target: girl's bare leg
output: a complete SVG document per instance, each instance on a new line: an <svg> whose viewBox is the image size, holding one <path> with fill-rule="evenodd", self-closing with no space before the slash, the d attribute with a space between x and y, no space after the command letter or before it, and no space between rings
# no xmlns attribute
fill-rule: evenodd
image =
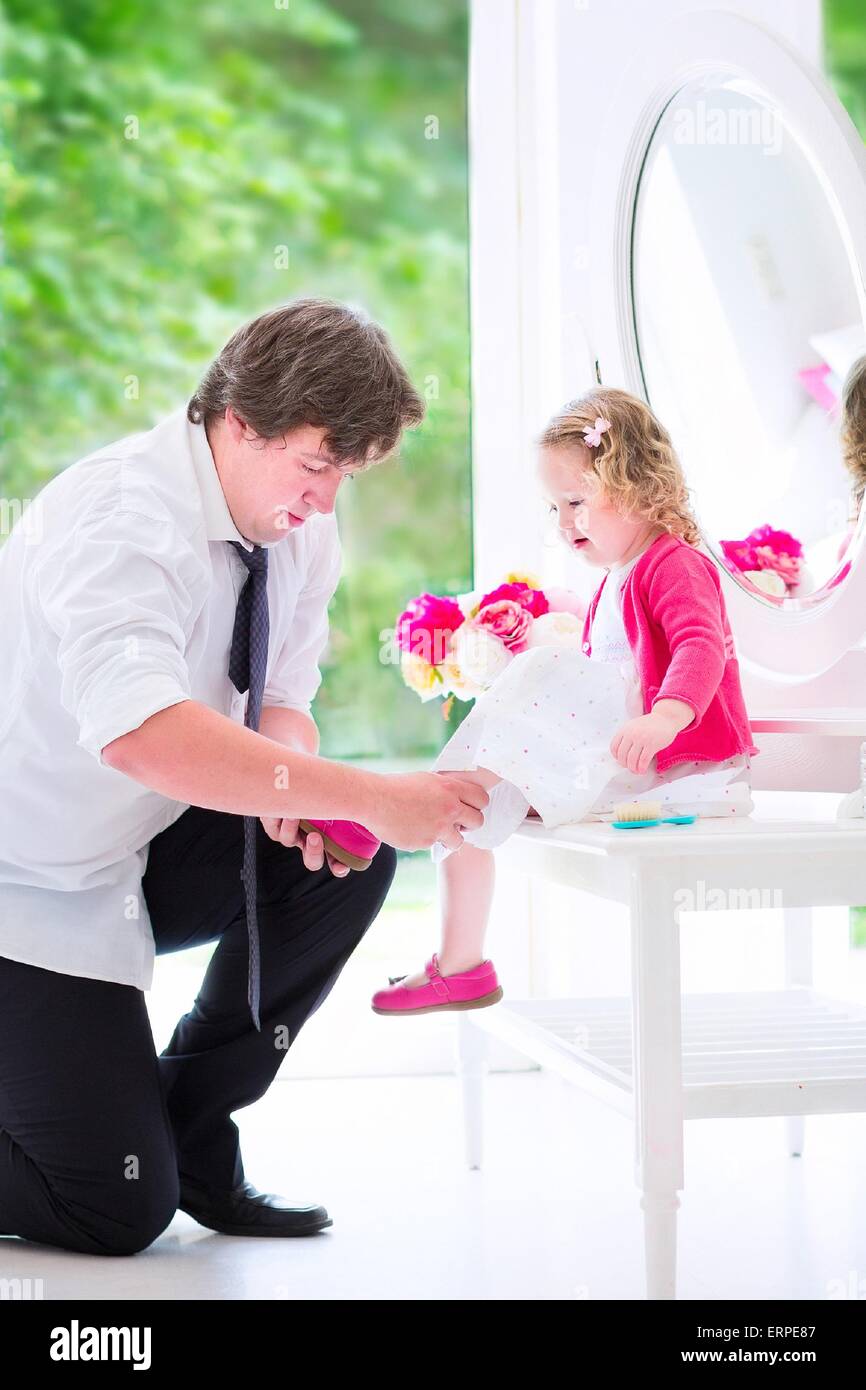
<svg viewBox="0 0 866 1390"><path fill-rule="evenodd" d="M439 885L441 920L441 943L439 953L439 965L443 974L456 973L478 966L484 958L484 943L495 884L495 859L492 851L466 844L439 865Z"/></svg>
<svg viewBox="0 0 866 1390"><path fill-rule="evenodd" d="M484 958L483 948L495 883L494 852L465 843L449 855L438 866L438 883L441 920L441 942L438 954L441 973L445 975L457 973L478 966ZM488 790L501 779L484 768L463 775L471 778ZM402 985L409 988L419 987L427 983L427 977L422 971L401 981Z"/></svg>

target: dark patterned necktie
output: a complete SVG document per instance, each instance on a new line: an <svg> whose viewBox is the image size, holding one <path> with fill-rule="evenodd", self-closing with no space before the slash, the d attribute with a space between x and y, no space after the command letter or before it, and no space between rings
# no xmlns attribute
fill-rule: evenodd
<svg viewBox="0 0 866 1390"><path fill-rule="evenodd" d="M248 691L245 726L258 732L265 684L268 647L269 623L267 592L268 551L259 545L248 550L238 542L232 544L250 573L238 597L229 664L229 678L240 693ZM261 1031L259 1016L260 988L260 959L257 911L256 844L258 817L244 816L244 847L242 877L244 883L249 946L248 1000L256 1030Z"/></svg>

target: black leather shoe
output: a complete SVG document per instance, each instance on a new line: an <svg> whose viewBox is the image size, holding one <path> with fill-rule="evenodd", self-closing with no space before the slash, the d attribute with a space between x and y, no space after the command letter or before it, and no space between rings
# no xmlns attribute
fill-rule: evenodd
<svg viewBox="0 0 866 1390"><path fill-rule="evenodd" d="M212 1193L181 1179L178 1207L207 1228L223 1234L264 1237L290 1237L311 1235L334 1224L325 1207L315 1205L292 1207L280 1196L260 1192L246 1180L230 1192Z"/></svg>

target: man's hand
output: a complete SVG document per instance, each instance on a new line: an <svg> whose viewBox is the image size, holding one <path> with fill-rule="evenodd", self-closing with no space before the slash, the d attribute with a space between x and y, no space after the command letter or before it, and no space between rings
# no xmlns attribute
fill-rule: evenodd
<svg viewBox="0 0 866 1390"><path fill-rule="evenodd" d="M416 850L428 848L437 841L455 851L463 844L461 829L478 829L484 822L483 810L489 803L489 793L480 786L457 773L443 772L377 774L382 785L372 814L367 813L363 823L379 838L397 849Z"/></svg>
<svg viewBox="0 0 866 1390"><path fill-rule="evenodd" d="M646 772L657 752L669 745L681 730L694 721L695 711L683 701L666 699L657 702L651 712L628 721L615 734L610 745L610 751L619 763L633 773L641 774Z"/></svg>
<svg viewBox="0 0 866 1390"><path fill-rule="evenodd" d="M307 869L314 871L320 870L326 861L335 877L345 877L350 871L349 867L336 859L324 849L323 841L320 834L306 833L299 829L299 821L283 818L261 818L261 822L266 833L271 839L288 847L300 847L304 864Z"/></svg>

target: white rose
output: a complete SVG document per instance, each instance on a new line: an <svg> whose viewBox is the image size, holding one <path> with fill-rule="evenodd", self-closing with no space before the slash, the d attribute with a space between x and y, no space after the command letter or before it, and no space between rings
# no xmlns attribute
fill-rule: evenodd
<svg viewBox="0 0 866 1390"><path fill-rule="evenodd" d="M467 701L475 698L484 693L483 687L469 680L449 653L443 663L438 668L443 679L442 694L452 694L462 701Z"/></svg>
<svg viewBox="0 0 866 1390"><path fill-rule="evenodd" d="M483 689L489 687L513 659L513 655L499 638L483 628L479 628L471 622L466 622L455 630L451 639L445 665L451 660L459 670L464 681Z"/></svg>
<svg viewBox="0 0 866 1390"><path fill-rule="evenodd" d="M415 653L403 650L400 661L401 671L404 681L424 702L442 695L445 691L435 667Z"/></svg>
<svg viewBox="0 0 866 1390"><path fill-rule="evenodd" d="M544 614L535 619L528 635L528 644L530 648L548 645L582 648L583 619L570 612L558 611Z"/></svg>
<svg viewBox="0 0 866 1390"><path fill-rule="evenodd" d="M744 571L746 577L758 588L772 596L785 596L788 591L784 580L780 574L775 571L763 569Z"/></svg>
<svg viewBox="0 0 866 1390"><path fill-rule="evenodd" d="M457 595L454 600L458 605L465 618L468 617L472 608L476 605L484 590L476 590L463 594Z"/></svg>

